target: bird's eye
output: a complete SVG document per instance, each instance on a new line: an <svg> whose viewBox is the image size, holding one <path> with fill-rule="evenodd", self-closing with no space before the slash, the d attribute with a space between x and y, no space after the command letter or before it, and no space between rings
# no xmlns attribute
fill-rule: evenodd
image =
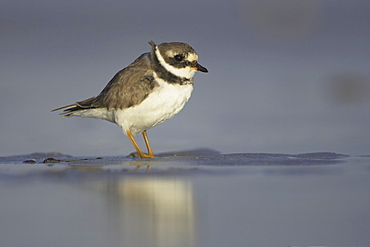
<svg viewBox="0 0 370 247"><path fill-rule="evenodd" d="M184 56L179 54L177 55L174 56L174 57L176 61L182 61L184 58Z"/></svg>

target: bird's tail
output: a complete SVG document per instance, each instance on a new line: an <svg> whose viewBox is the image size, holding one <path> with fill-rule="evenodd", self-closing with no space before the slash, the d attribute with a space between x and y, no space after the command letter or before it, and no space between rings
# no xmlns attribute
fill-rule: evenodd
<svg viewBox="0 0 370 247"><path fill-rule="evenodd" d="M92 105L96 97L94 97L69 105L65 106L52 110L52 112L60 110L63 110L63 112L59 114L63 117L61 118L72 117L76 112L80 111L95 108Z"/></svg>

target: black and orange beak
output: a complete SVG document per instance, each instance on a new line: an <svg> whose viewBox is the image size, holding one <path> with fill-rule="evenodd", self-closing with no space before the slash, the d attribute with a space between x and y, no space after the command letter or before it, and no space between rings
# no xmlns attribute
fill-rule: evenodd
<svg viewBox="0 0 370 247"><path fill-rule="evenodd" d="M206 68L201 65L197 63L193 68L198 71L202 72L207 73L208 71Z"/></svg>

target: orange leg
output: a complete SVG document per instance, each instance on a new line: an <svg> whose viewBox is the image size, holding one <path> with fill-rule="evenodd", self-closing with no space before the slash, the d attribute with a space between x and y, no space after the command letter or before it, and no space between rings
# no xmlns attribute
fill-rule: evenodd
<svg viewBox="0 0 370 247"><path fill-rule="evenodd" d="M148 154L146 154L142 152L135 140L131 132L129 131L126 132L126 133L128 137L132 143L134 147L138 153L139 157L142 158L153 158L156 157L152 154L154 153Z"/></svg>
<svg viewBox="0 0 370 247"><path fill-rule="evenodd" d="M150 158L153 158L158 157L154 155L150 146L146 131L143 131L142 135L143 135L144 140L148 151L148 155L152 157Z"/></svg>

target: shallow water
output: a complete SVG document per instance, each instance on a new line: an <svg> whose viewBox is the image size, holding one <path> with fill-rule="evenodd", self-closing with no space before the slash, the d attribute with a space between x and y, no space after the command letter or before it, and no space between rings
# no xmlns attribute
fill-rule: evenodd
<svg viewBox="0 0 370 247"><path fill-rule="evenodd" d="M370 156L351 156L332 153L314 153L297 155L279 154L221 154L212 150L193 150L195 151L162 154L158 159L146 160L124 157L73 157L55 153L5 157L0 158L0 218L1 246L275 246L308 245L369 245L370 211L370 198L367 193L370 183Z"/></svg>

